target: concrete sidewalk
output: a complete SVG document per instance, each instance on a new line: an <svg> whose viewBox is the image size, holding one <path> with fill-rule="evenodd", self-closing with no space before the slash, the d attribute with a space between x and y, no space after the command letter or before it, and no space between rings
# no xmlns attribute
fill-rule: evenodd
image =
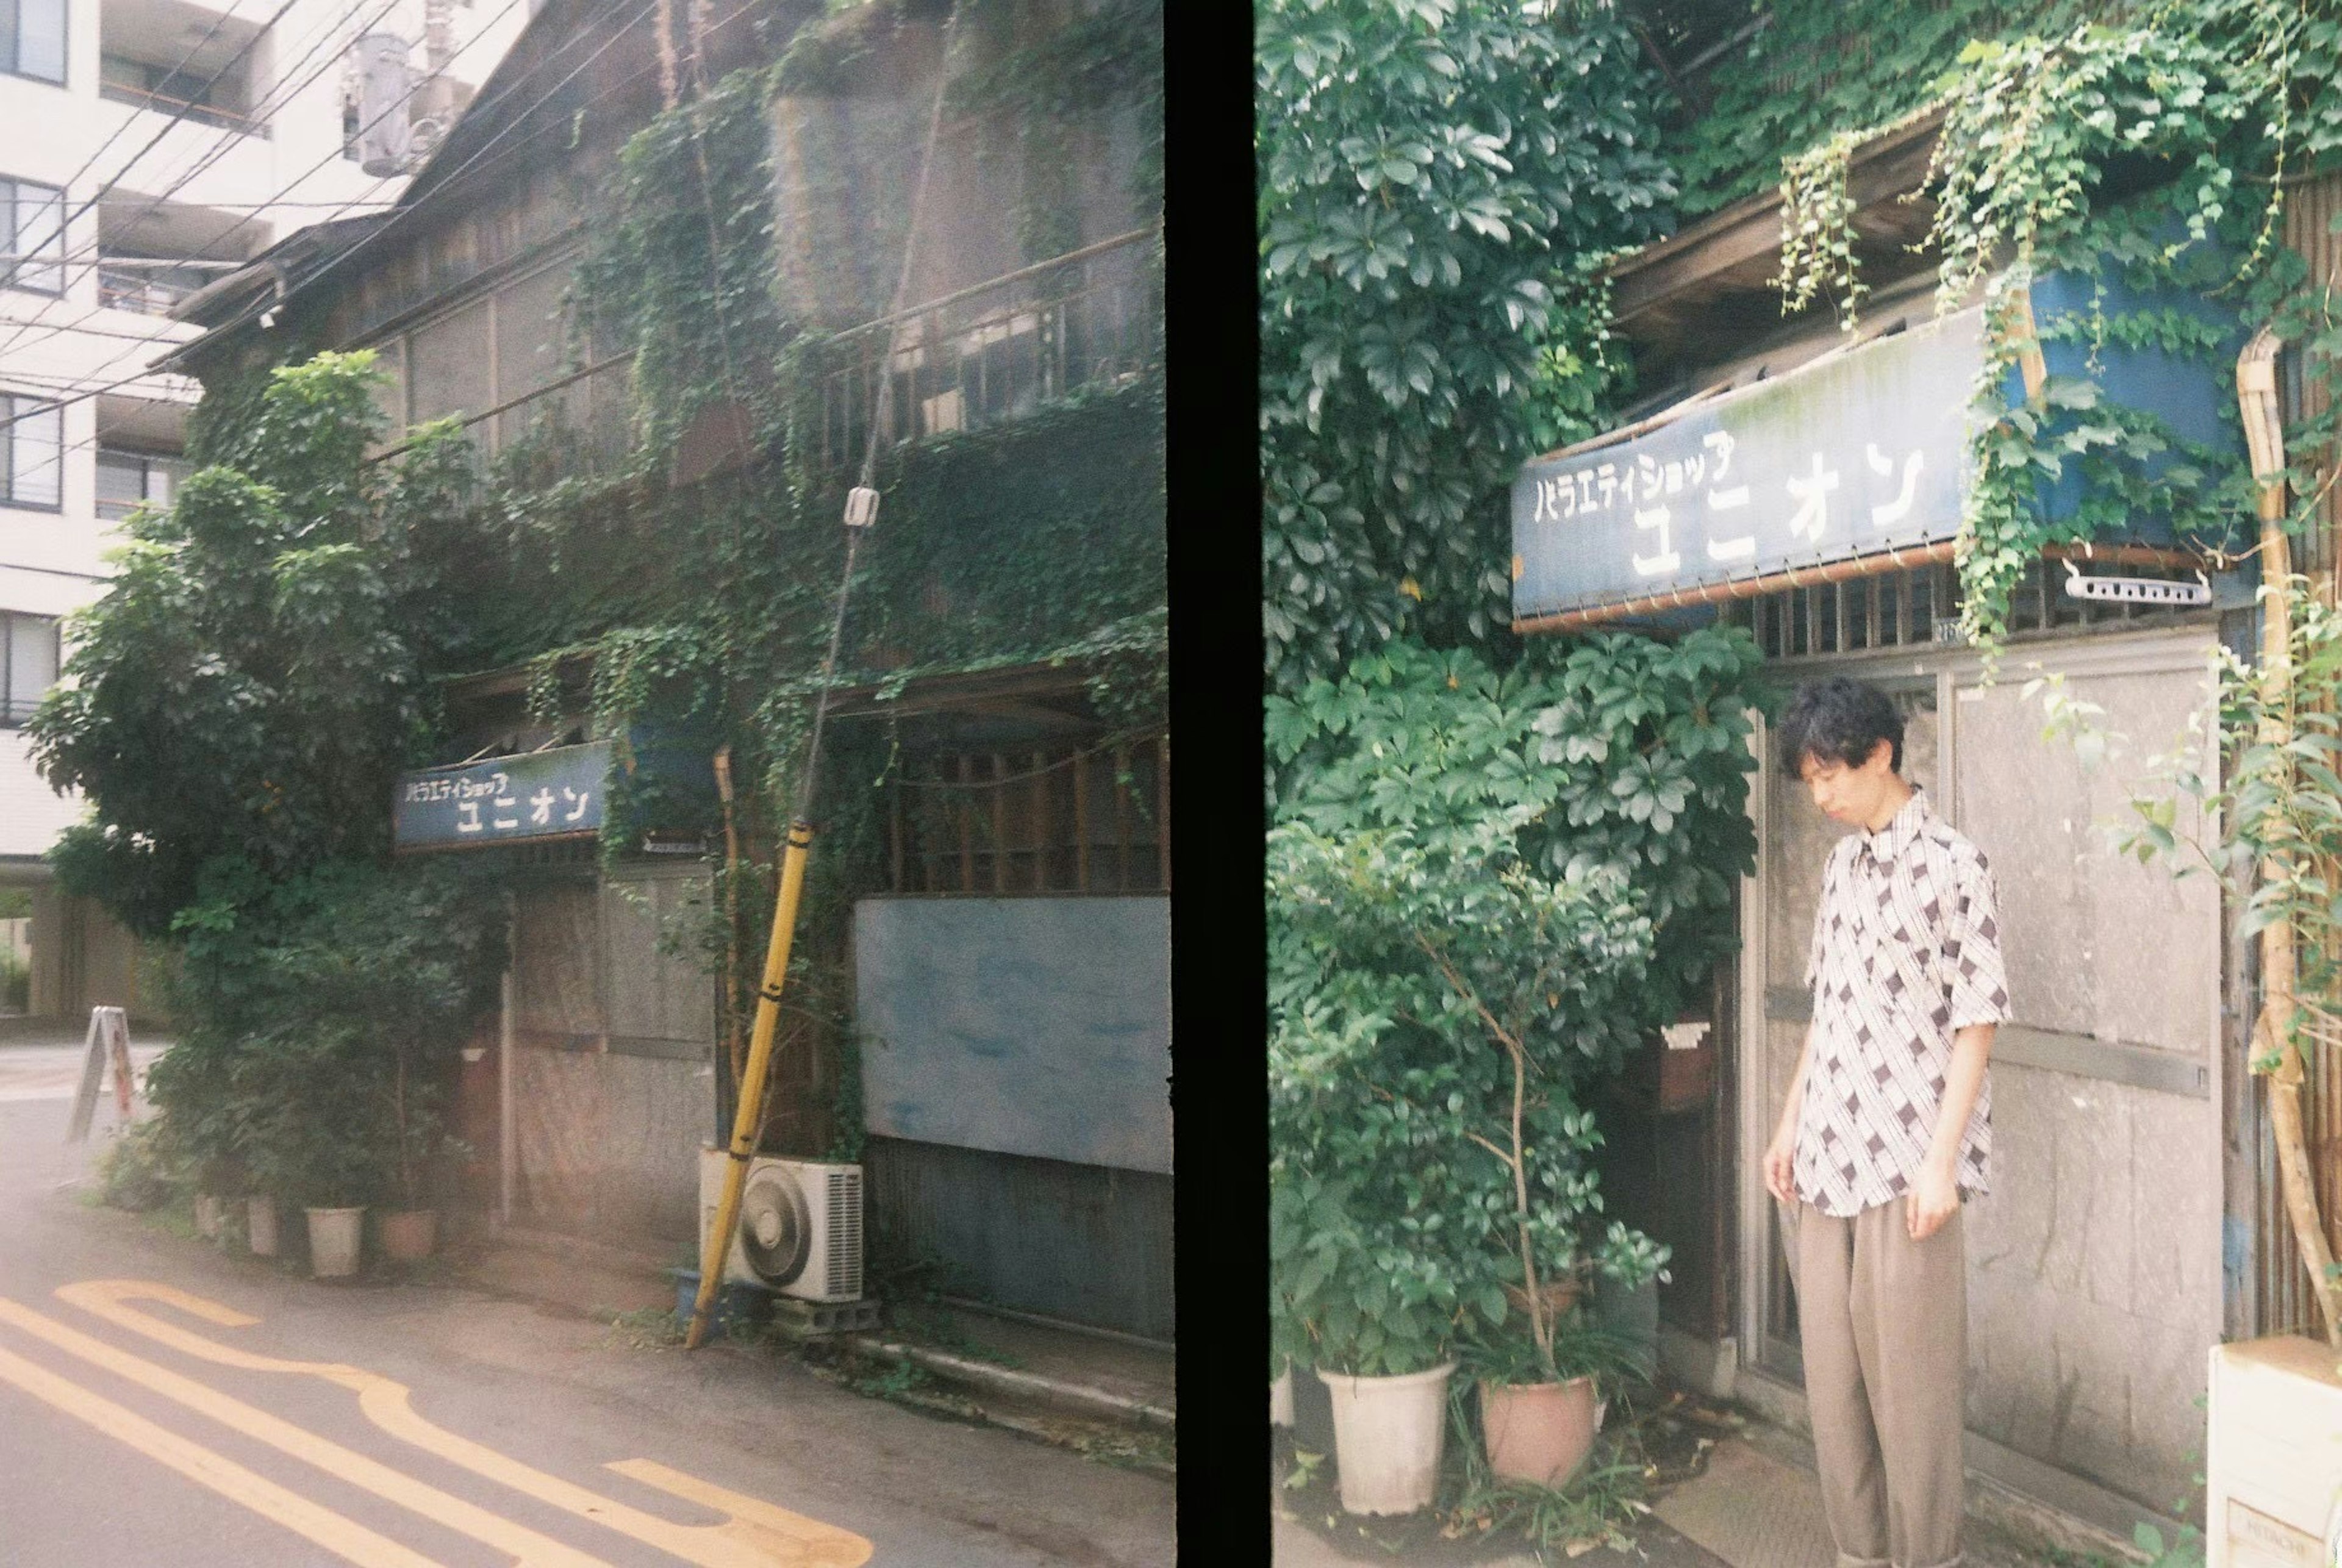
<svg viewBox="0 0 2342 1568"><path fill-rule="evenodd" d="M1630 1531L1636 1551L1626 1553L1597 1546L1573 1557L1556 1550L1546 1561L1582 1568L1622 1568L1638 1563L1656 1568L1828 1568L1837 1556L1825 1527L1809 1443L1797 1433L1732 1414L1706 1450L1696 1473L1662 1488L1653 1501L1653 1513ZM1473 1564L1476 1568L1534 1568L1541 1560L1516 1536L1420 1543L1394 1550L1395 1531L1328 1513L1325 1488L1312 1488L1313 1517L1302 1517L1291 1494L1273 1485L1271 1503L1274 1560L1278 1568L1342 1568L1350 1564ZM2027 1544L1972 1511L1964 1541L1967 1568L2058 1568L2060 1560ZM1982 1483L1971 1479L1972 1501Z"/></svg>
<svg viewBox="0 0 2342 1568"><path fill-rule="evenodd" d="M884 1329L834 1335L820 1343L830 1352L865 1364L864 1382L902 1382L901 1363L913 1383L936 1384L934 1398L905 1400L956 1419L976 1421L1167 1476L1175 1471L1176 1359L1169 1347L952 1304L900 1303L890 1305ZM514 1229L450 1250L453 1273L468 1286L546 1309L607 1323L616 1314L646 1314L674 1307L674 1278L649 1257L551 1233ZM738 1348L719 1341L712 1350L731 1354Z"/></svg>

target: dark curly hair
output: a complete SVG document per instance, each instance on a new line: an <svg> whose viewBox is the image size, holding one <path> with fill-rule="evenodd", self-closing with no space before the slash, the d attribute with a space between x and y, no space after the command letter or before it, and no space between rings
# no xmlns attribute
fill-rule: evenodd
<svg viewBox="0 0 2342 1568"><path fill-rule="evenodd" d="M1899 775L1903 754L1904 722L1890 698L1878 689L1842 675L1800 684L1788 704L1779 724L1782 762L1793 775L1802 776L1805 758L1839 762L1850 767L1862 766L1881 739L1891 743L1891 768Z"/></svg>

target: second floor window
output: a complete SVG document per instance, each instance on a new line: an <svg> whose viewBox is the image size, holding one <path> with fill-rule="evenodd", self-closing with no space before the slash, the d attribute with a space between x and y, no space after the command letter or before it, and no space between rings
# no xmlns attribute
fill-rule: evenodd
<svg viewBox="0 0 2342 1568"><path fill-rule="evenodd" d="M5 233L0 233L12 260L0 264L0 284L45 295L62 295L65 287L64 259L65 191L24 181L0 179L0 223L5 223Z"/></svg>
<svg viewBox="0 0 2342 1568"><path fill-rule="evenodd" d="M111 521L125 520L142 503L162 507L168 505L185 464L180 460L129 451L101 450L96 460L96 514L102 519Z"/></svg>
<svg viewBox="0 0 2342 1568"><path fill-rule="evenodd" d="M43 694L56 683L59 665L59 645L55 618L0 611L0 728L15 728L25 723Z"/></svg>
<svg viewBox="0 0 2342 1568"><path fill-rule="evenodd" d="M23 397L0 394L0 504L52 510L61 505L62 436L62 406Z"/></svg>
<svg viewBox="0 0 2342 1568"><path fill-rule="evenodd" d="M60 85L65 81L66 0L0 0L0 72Z"/></svg>

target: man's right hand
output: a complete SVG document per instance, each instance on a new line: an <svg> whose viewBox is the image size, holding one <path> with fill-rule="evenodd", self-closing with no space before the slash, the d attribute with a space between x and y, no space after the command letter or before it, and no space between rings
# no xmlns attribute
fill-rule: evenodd
<svg viewBox="0 0 2342 1568"><path fill-rule="evenodd" d="M1794 1207L1799 1200L1794 1185L1794 1160L1796 1135L1794 1127L1784 1126L1777 1134L1764 1154L1762 1162L1763 1176L1767 1192L1778 1202Z"/></svg>

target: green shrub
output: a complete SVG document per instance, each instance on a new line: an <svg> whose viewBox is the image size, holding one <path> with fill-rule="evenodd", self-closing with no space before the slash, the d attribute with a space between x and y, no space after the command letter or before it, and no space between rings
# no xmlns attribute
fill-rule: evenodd
<svg viewBox="0 0 2342 1568"><path fill-rule="evenodd" d="M135 1213L146 1213L160 1208L193 1188L184 1158L171 1147L171 1136L161 1120L148 1120L125 1127L100 1152L96 1163L97 1188L107 1205Z"/></svg>

